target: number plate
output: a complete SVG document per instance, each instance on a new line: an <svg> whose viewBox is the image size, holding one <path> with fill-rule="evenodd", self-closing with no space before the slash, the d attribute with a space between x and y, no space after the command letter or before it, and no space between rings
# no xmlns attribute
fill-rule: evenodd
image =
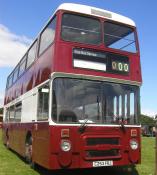
<svg viewBox="0 0 157 175"><path fill-rule="evenodd" d="M94 161L93 163L93 167L97 167L108 166L113 166L113 161L112 160L108 160L106 161Z"/></svg>

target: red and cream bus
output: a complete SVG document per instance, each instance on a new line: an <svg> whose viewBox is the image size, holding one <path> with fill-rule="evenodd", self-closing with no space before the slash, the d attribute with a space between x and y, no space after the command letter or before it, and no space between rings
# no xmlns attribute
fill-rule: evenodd
<svg viewBox="0 0 157 175"><path fill-rule="evenodd" d="M105 10L83 5L65 3L67 4L61 4L31 45L28 50L8 77L7 81L4 105L3 138L5 144L10 148L29 160L42 166L48 169L61 169L86 168L108 166L118 166L131 165L140 163L141 152L140 131L139 117L140 115L140 88L142 81L140 63L140 56L136 28L135 23L129 18Z"/></svg>

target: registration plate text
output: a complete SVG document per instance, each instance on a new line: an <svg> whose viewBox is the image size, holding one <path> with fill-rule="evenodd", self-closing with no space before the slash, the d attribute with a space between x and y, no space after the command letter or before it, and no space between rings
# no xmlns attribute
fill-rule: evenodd
<svg viewBox="0 0 157 175"><path fill-rule="evenodd" d="M108 160L106 161L94 161L93 163L93 167L97 167L108 166L113 166L113 161L112 160Z"/></svg>

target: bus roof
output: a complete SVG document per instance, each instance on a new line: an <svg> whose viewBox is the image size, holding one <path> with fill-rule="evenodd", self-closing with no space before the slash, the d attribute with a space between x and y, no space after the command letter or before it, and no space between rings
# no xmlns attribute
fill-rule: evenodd
<svg viewBox="0 0 157 175"><path fill-rule="evenodd" d="M94 16L97 16L109 19L115 21L130 25L131 26L136 26L134 21L133 20L129 18L112 12L102 9L90 6L77 4L71 3L64 3L60 5L56 11L59 10L65 10L74 12L81 13Z"/></svg>

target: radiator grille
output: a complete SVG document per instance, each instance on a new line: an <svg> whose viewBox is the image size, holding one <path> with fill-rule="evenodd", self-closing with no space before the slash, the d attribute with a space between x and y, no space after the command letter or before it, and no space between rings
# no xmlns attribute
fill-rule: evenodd
<svg viewBox="0 0 157 175"><path fill-rule="evenodd" d="M114 145L119 145L119 139L117 138L87 138L86 143L88 146L91 146L104 144L105 146L105 144Z"/></svg>
<svg viewBox="0 0 157 175"><path fill-rule="evenodd" d="M86 157L90 158L95 157L111 157L120 156L119 150L117 149L113 149L109 150L97 151L91 150L93 151L89 150L91 151L86 151Z"/></svg>

